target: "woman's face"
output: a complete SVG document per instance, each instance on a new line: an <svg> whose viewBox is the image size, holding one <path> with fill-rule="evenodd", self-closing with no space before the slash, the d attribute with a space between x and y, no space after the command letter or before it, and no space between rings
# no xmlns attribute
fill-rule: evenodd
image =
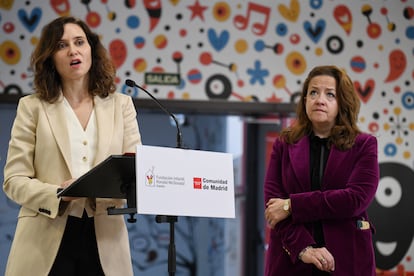
<svg viewBox="0 0 414 276"><path fill-rule="evenodd" d="M91 52L91 48L83 30L78 24L69 23L64 25L64 32L62 37L57 46L58 49L54 55L53 60L57 71L61 77L62 82L66 82L76 80L80 80L83 78L87 77L89 71L92 63Z"/></svg>
<svg viewBox="0 0 414 276"><path fill-rule="evenodd" d="M306 101L306 113L309 119L312 123L314 134L323 138L329 136L331 128L335 125L335 120L338 113L338 106L336 96L336 82L335 77L324 75L314 77L310 80L305 101Z"/></svg>

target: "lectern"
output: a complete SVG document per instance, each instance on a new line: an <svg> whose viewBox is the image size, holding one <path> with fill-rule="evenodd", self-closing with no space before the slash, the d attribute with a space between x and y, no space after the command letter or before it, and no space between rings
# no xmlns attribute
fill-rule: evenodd
<svg viewBox="0 0 414 276"><path fill-rule="evenodd" d="M59 192L58 196L102 198L118 198L127 200L127 208L111 208L107 210L109 215L130 214L129 222L136 222L135 215L139 214L156 215L156 223L168 223L170 227L170 242L168 250L168 269L169 275L176 275L175 224L179 216L212 217L234 217L234 205L233 160L231 154L175 148L160 147L137 145L137 154L112 155L82 176L65 189Z"/></svg>
<svg viewBox="0 0 414 276"><path fill-rule="evenodd" d="M128 222L136 222L135 216L137 212L136 203L136 187L135 158L135 154L125 154L123 155L112 155L92 169L80 177L69 186L58 193L58 197L66 196L75 197L104 198L112 198L127 199L127 208L118 208L112 207L108 209L108 215L129 214Z"/></svg>

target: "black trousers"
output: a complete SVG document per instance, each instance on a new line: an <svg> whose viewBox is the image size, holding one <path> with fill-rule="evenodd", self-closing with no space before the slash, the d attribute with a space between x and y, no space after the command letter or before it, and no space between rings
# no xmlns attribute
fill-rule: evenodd
<svg viewBox="0 0 414 276"><path fill-rule="evenodd" d="M94 222L94 218L89 218L84 210L83 218L69 216L58 253L50 272L48 276L63 276L104 275L100 262L99 257L96 240Z"/></svg>

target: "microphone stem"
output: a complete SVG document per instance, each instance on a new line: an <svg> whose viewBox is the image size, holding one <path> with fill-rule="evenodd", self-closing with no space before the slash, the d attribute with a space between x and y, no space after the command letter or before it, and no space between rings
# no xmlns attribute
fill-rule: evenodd
<svg viewBox="0 0 414 276"><path fill-rule="evenodd" d="M181 132L178 126L178 123L176 122L177 129L177 136L176 140L177 138L176 144L177 142L176 147L178 148L182 148L182 137ZM176 118L175 120L176 121Z"/></svg>
<svg viewBox="0 0 414 276"><path fill-rule="evenodd" d="M179 124L174 114L173 114L162 105L157 98L155 98L152 94L142 87L138 85L134 82L130 80L127 80L126 84L129 86L135 86L142 90L143 91L154 100L161 109L171 117L172 117L175 123L177 130L176 147L178 148L182 148L182 135L181 130L179 126Z"/></svg>
<svg viewBox="0 0 414 276"><path fill-rule="evenodd" d="M164 107L152 94L148 93L147 93L158 105L161 109L172 117L175 123L177 131L176 146L178 148L182 148L182 135L181 130L179 126L179 124L175 116ZM143 90L143 91L147 92L144 90Z"/></svg>

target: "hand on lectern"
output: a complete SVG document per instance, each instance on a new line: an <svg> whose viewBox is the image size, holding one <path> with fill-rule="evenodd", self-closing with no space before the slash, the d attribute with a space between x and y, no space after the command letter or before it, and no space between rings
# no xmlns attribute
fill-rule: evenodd
<svg viewBox="0 0 414 276"><path fill-rule="evenodd" d="M76 179L77 178L73 178L65 181L61 184L61 188L65 189L66 188L72 184ZM62 199L62 201L70 201L75 200L81 198L79 197L73 197L63 196Z"/></svg>

